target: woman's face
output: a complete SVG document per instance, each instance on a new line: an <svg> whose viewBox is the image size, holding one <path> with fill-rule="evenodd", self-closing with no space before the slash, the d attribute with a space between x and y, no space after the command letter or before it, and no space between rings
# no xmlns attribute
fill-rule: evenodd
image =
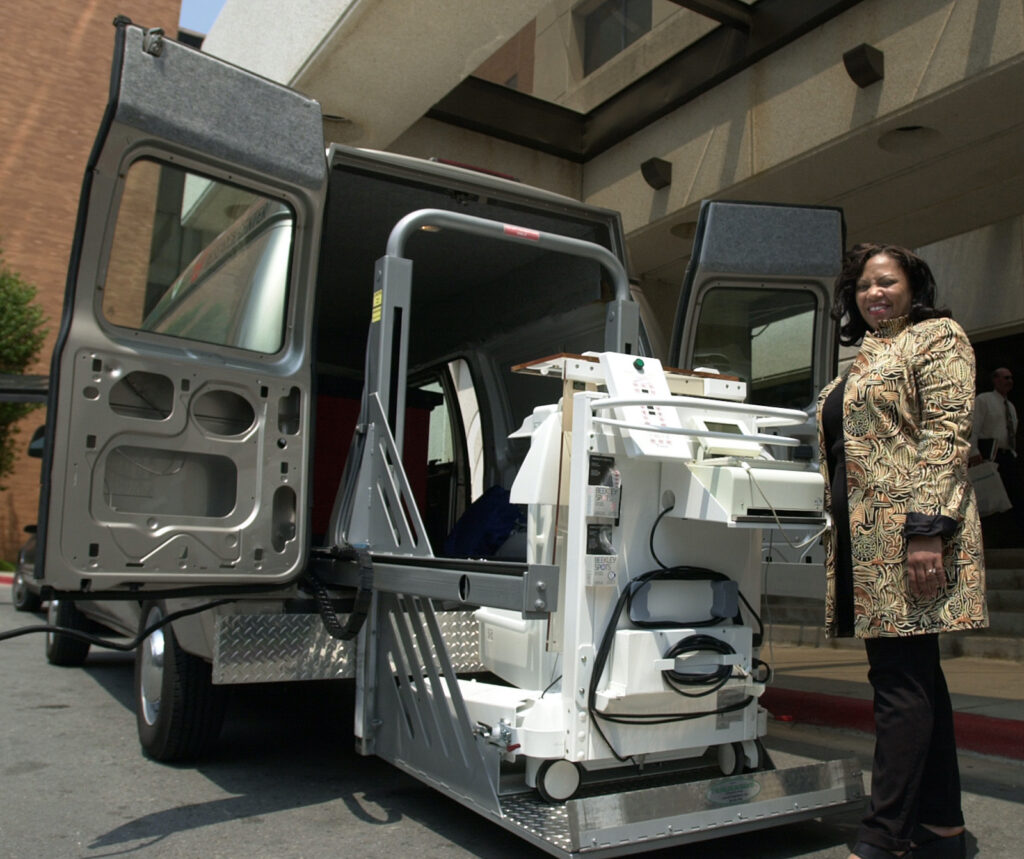
<svg viewBox="0 0 1024 859"><path fill-rule="evenodd" d="M869 328L875 331L881 321L907 315L911 309L912 291L907 278L898 260L882 252L868 259L857 282L855 298L858 309Z"/></svg>

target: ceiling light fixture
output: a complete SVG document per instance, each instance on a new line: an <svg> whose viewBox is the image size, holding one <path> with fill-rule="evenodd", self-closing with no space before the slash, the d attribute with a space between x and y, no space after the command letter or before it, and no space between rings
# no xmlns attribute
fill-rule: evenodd
<svg viewBox="0 0 1024 859"><path fill-rule="evenodd" d="M930 148L936 146L942 139L941 133L935 128L916 124L901 126L883 133L878 140L878 145L882 150L893 154L919 156Z"/></svg>
<svg viewBox="0 0 1024 859"><path fill-rule="evenodd" d="M649 186L656 191L664 188L671 184L672 178L672 164L666 160L654 157L644 161L641 165L641 172L644 179Z"/></svg>
<svg viewBox="0 0 1024 859"><path fill-rule="evenodd" d="M869 44L863 43L843 54L844 66L849 76L859 87L864 88L884 79L884 53Z"/></svg>

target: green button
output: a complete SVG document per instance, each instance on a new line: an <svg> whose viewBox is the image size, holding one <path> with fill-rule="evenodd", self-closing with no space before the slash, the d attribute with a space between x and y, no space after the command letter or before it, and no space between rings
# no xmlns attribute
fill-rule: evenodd
<svg viewBox="0 0 1024 859"><path fill-rule="evenodd" d="M638 371L642 371L644 367L644 363L643 359L638 357L634 360L633 365Z"/></svg>

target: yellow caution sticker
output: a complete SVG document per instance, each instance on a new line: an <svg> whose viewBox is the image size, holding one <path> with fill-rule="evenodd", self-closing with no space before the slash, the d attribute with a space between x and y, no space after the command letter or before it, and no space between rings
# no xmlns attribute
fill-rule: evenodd
<svg viewBox="0 0 1024 859"><path fill-rule="evenodd" d="M382 290L377 290L373 292L371 319L371 323L380 322L382 314L383 296Z"/></svg>

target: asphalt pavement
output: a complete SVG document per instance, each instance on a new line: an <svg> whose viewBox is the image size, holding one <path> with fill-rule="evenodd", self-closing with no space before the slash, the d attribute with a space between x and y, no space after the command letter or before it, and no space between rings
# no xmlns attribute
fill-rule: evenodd
<svg viewBox="0 0 1024 859"><path fill-rule="evenodd" d="M140 852L153 857L307 857L338 854L383 857L410 852L425 857L540 857L516 838L375 758L360 758L351 754L351 702L331 689L280 685L260 691L239 689L220 749L214 760L194 767L165 767L139 755L131 706L131 655L96 651L83 670L48 667L39 636L28 636L0 644L0 785L0 858L28 855L95 857ZM969 856L1000 859L1020 856L1017 821L1024 801L1024 665L988 659L952 658L943 661L956 712L969 835ZM869 783L872 744L869 689L863 647L768 646L760 654L774 668L774 681L763 700L772 715L766 744L773 758L819 760L856 756ZM850 813L648 854L661 857L788 859L845 859L860 814ZM40 617L13 612L8 588L0 581L0 630L42 622Z"/></svg>

